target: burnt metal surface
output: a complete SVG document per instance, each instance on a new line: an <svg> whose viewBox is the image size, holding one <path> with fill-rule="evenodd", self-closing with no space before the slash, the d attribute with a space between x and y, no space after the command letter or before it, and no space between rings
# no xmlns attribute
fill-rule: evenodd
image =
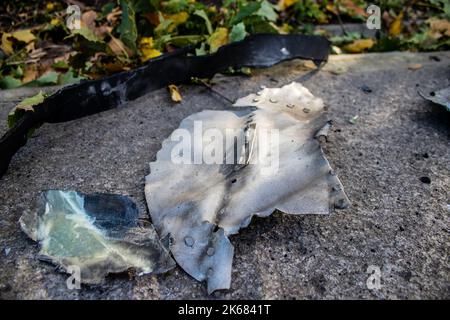
<svg viewBox="0 0 450 320"><path fill-rule="evenodd" d="M39 259L53 263L67 272L71 273L78 269L81 283L94 284L102 283L106 275L110 273L118 273L133 269L137 274L162 273L171 269L176 265L160 241L153 227L143 227L139 221L139 213L135 203L125 196L110 194L83 194L73 191L50 190L41 193L35 208L26 210L20 219L20 225L23 231L33 240L39 242L40 248Z"/></svg>
<svg viewBox="0 0 450 320"><path fill-rule="evenodd" d="M329 43L325 37L301 35L279 35L261 34L251 36L242 41L233 43L222 47L214 54L205 56L193 56L190 49L185 49L150 60L148 64L135 70L120 73L100 80L88 81L63 88L34 107L34 112L26 112L22 118L0 139L0 177L4 174L13 156L26 142L31 129L43 123L54 123L68 121L117 107L144 94L171 84L176 84L190 81L192 77L208 78L229 68L254 67L268 67L283 61L299 58L313 60L318 64L327 60L329 52Z"/></svg>
<svg viewBox="0 0 450 320"><path fill-rule="evenodd" d="M150 173L146 178L145 194L152 220L161 237L171 237L170 249L179 265L190 275L200 281L206 280L209 293L219 289L226 289L230 287L233 249L228 237L249 225L253 216L269 216L276 210L291 214L329 214L334 208L343 209L350 204L339 180L324 156L317 138L326 135L330 125L326 118L322 100L315 97L301 83L293 82L280 88L267 88L237 100L232 109L220 111L206 110L185 118L171 136L164 141L155 162L150 163ZM220 133L228 143L211 139L206 133L211 130ZM219 156L214 163L207 163L205 150ZM198 142L198 127L200 123L203 131ZM199 153L203 157L202 162L194 159ZM266 139L262 138L263 129L267 134ZM182 132L189 133L180 139ZM187 147L179 146L188 141ZM218 150L225 145L223 153ZM232 158L239 161L227 161ZM214 142L216 147L210 147Z"/></svg>

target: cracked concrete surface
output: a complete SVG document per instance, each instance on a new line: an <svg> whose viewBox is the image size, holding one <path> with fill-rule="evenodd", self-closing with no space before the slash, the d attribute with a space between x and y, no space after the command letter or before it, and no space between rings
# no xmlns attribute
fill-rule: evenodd
<svg viewBox="0 0 450 320"><path fill-rule="evenodd" d="M149 94L129 103L124 107L70 122L42 126L14 158L7 173L0 181L0 299L145 299L214 298L235 299L242 298L295 299L358 298L379 299L450 298L449 225L450 181L450 118L448 112L423 100L417 93L417 84L423 91L439 89L450 85L450 52L424 54L398 53L333 56L323 70L311 77L305 76L309 66L301 61L290 61L268 69L256 70L252 78L215 76L215 89L234 99L257 90L260 85L280 86L294 80L302 82L314 95L323 99L334 122L323 151L338 174L352 203L351 208L328 215L291 216L276 214L267 218L254 219L248 228L231 238L235 251L231 288L208 296L205 285L194 280L178 267L164 275L136 277L125 274L110 276L104 285L68 290L66 286L67 275L60 273L51 265L37 260L38 247L19 229L18 218L42 190L53 188L93 192L118 193L131 196L137 203L142 215L147 215L144 194L144 178L149 172L148 162L153 161L162 141L176 128L185 116L206 109L223 109L227 102L204 88L194 85L180 85L183 101L173 105L165 89ZM8 112L20 97L32 94L36 89L0 91L0 118L5 119ZM367 268L372 265L381 267L381 290L369 290L366 284ZM407 68L412 63L420 63L424 67L414 71ZM360 88L367 85L373 91L367 94ZM0 133L6 132L5 122L0 122ZM359 116L354 125L348 121L353 116Z"/></svg>

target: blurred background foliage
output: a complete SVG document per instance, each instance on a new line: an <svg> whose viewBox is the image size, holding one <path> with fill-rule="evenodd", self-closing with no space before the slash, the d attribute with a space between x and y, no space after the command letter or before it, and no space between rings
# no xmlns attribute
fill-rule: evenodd
<svg viewBox="0 0 450 320"><path fill-rule="evenodd" d="M293 33L316 34L327 36L332 43L334 53L354 53L399 50L424 51L447 50L450 45L450 0L403 1L399 0L371 1L347 0L333 1L321 0L259 0L255 1L237 0L214 1L176 0L161 1L155 0L109 0L74 1L2 0L0 4L0 88L4 89L25 86L37 86L73 83L85 79L95 79L121 71L134 68L166 52L170 52L184 46L193 46L197 55L213 53L223 45L244 39L248 34L263 33ZM368 16L366 9L371 3L381 7L381 28L378 32L368 30L365 25ZM66 12L69 5L78 5L81 10L80 29L70 30L66 20L72 15ZM351 25L360 26L356 30Z"/></svg>

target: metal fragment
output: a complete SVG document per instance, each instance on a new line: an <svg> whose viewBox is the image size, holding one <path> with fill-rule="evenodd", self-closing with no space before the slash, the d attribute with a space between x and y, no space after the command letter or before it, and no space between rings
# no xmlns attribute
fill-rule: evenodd
<svg viewBox="0 0 450 320"><path fill-rule="evenodd" d="M324 155L316 138L326 135L331 124L326 118L322 100L315 97L299 83L294 82L281 88L264 88L258 96L259 102L255 103L256 94L251 94L238 100L234 105L235 110L213 111L207 110L191 115L182 121L179 128L187 131L193 141L195 123L202 123L203 133L211 129L218 130L226 138L228 129L236 129L243 134L236 137L235 142L224 150L223 158L235 158L239 163L220 162L209 164L176 163L171 153L179 147L180 141L169 138L164 141L155 162L150 163L150 173L146 178L145 194L152 220L161 238L171 234L174 240L170 248L176 261L186 272L199 281L207 281L208 292L229 288L231 280L231 270L233 254L233 247L228 239L228 235L235 234L250 223L253 216L264 217L277 210L290 214L328 214L335 208L343 209L349 205L349 201ZM276 131L279 135L278 143L270 144L264 149L256 137L264 129ZM260 155L264 159L278 152L278 169L265 175L266 163L258 161ZM194 143L193 152L199 151L200 146L208 145L208 140L203 136L201 143ZM185 246L186 236L196 238L194 247ZM284 106L295 103L299 108L290 109ZM276 99L280 104L271 103L270 99ZM242 150L238 155L234 150ZM247 129L251 123L253 129ZM307 107L308 113L302 112Z"/></svg>
<svg viewBox="0 0 450 320"><path fill-rule="evenodd" d="M152 227L142 227L139 223L139 213L135 204L128 197L109 194L97 194L87 195L72 191L51 190L41 193L37 207L24 213L20 219L20 224L23 231L33 240L39 242L40 247L39 258L51 262L69 272L79 267L81 283L100 284L108 273L118 273L133 268L138 275L152 273L163 273L173 268L175 263L159 240L156 233Z"/></svg>

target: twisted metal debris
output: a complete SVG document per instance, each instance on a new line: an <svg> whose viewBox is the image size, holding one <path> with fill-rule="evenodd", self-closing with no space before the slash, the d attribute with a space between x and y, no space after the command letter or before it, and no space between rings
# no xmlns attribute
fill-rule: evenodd
<svg viewBox="0 0 450 320"><path fill-rule="evenodd" d="M109 194L99 194L85 195L72 191L51 190L41 193L37 207L24 213L20 219L21 228L29 237L40 244L39 258L53 263L70 273L77 268L80 272L78 280L82 283L93 284L100 284L108 273L117 273L132 269L138 274L163 273L173 268L175 264L169 253L162 245L153 228L139 226L139 213L136 206L128 197Z"/></svg>
<svg viewBox="0 0 450 320"><path fill-rule="evenodd" d="M270 215L277 209L287 214L328 214L335 208L341 209L348 206L349 201L339 180L326 159L316 138L325 135L330 125L325 116L322 100L315 97L299 83L294 82L281 88L266 88L259 92L239 99L232 110L216 111L207 110L192 115L183 120L177 130L182 129L195 136L196 124L201 123L204 132L210 129L220 132L223 137L229 137L229 131L239 132L232 144L225 144L222 163L180 163L180 158L191 160L205 149L212 140L206 135L202 135L200 143L194 141L192 149L179 149L180 142L169 138L164 141L155 162L150 163L151 172L146 178L145 194L152 220L161 238L170 237L170 249L176 261L186 272L199 281L207 281L208 292L230 288L233 253L233 247L228 238L250 223L253 216L262 217ZM278 143L258 143L258 135L262 130L277 131ZM267 172L268 167L264 160L271 159L277 161L277 165ZM185 151L192 151L193 157L184 155ZM235 159L232 163L225 159Z"/></svg>

